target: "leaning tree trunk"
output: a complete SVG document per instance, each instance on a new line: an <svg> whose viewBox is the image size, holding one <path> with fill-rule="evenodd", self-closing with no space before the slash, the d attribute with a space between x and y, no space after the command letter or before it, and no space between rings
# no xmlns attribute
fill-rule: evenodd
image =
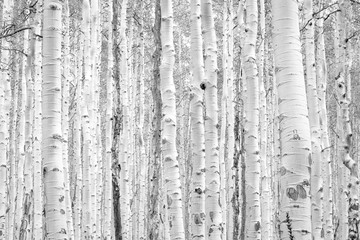
<svg viewBox="0 0 360 240"><path fill-rule="evenodd" d="M310 184L310 172L311 152L310 129L308 115L301 51L298 11L298 6L296 1L280 1L272 1L274 31L273 32L275 67L278 95L281 154L280 181L280 239L301 239L308 240L312 239L311 232L311 205L309 192Z"/></svg>
<svg viewBox="0 0 360 240"><path fill-rule="evenodd" d="M160 85L162 104L162 146L165 188L166 194L168 213L168 218L166 224L169 224L170 239L185 239L183 218L180 176L179 171L179 167L177 159L176 144L176 108L175 87L173 79L173 75L175 59L174 52L175 52L173 40L173 16L172 1L161 0L161 33L162 55L162 61L160 67Z"/></svg>
<svg viewBox="0 0 360 240"><path fill-rule="evenodd" d="M44 189L45 205L46 236L51 239L66 239L68 235L65 210L65 202L64 179L62 157L62 146L61 117L61 24L62 1L44 0L43 33L43 73L42 96L42 136L43 140L42 144Z"/></svg>

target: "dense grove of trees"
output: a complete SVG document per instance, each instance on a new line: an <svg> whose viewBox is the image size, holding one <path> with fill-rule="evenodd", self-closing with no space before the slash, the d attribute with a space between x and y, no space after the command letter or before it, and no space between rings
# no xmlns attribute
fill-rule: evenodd
<svg viewBox="0 0 360 240"><path fill-rule="evenodd" d="M360 128L360 47L360 2L355 0L67 0L2 0L0 6L0 239L68 239L231 240L239 239L326 240L360 239L359 192Z"/></svg>

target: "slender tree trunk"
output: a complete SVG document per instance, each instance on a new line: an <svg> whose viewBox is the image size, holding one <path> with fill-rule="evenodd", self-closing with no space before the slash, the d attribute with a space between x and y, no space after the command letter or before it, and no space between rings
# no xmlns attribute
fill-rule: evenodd
<svg viewBox="0 0 360 240"><path fill-rule="evenodd" d="M155 5L155 22L152 30L153 32L155 49L152 56L153 60L153 76L151 90L152 94L153 106L152 133L151 148L151 155L149 165L149 190L148 194L149 204L149 209L147 235L147 239L152 240L162 239L160 236L160 190L160 180L161 143L161 122L162 110L161 95L159 87L160 85L160 70L159 70L161 59L161 40L160 35L161 17L160 0L156 0Z"/></svg>
<svg viewBox="0 0 360 240"><path fill-rule="evenodd" d="M62 142L63 140L61 130L61 37L61 20L62 4L60 1L44 0L43 55L43 67L42 104L42 136L43 140L42 145L43 165L44 187L44 194L46 199L45 206L46 230L46 235L48 238L59 239L67 238L67 229L65 209L66 209L65 202L64 179L62 156Z"/></svg>
<svg viewBox="0 0 360 240"><path fill-rule="evenodd" d="M343 214L342 223L343 232L342 239L359 239L359 222L358 217L359 213L358 190L359 181L358 176L358 163L350 156L351 150L352 132L350 120L350 114L349 105L351 101L351 80L350 71L352 62L350 54L351 52L351 45L349 44L348 33L350 29L346 16L351 14L351 5L343 0L339 2L340 11L339 14L339 59L336 79L337 98L339 102L338 109L338 130L340 138L339 139L339 156L344 166L341 179L343 187L343 192L344 196L346 203L342 202L340 203L346 206L348 211ZM348 169L350 172L350 177L348 177ZM345 185L347 188L345 191Z"/></svg>
<svg viewBox="0 0 360 240"><path fill-rule="evenodd" d="M3 236L5 239L8 235L8 230L6 221L7 217L7 197L8 193L7 188L7 162L8 140L9 108L9 102L8 95L10 87L10 82L8 69L2 68L1 71L1 78L2 80L0 84L0 136L0 232L0 236ZM11 19L12 0L6 0L3 2L2 17L2 24L9 24ZM9 65L9 51L5 50L1 50L1 58L3 63ZM8 48L8 41L4 37L1 42L1 48Z"/></svg>
<svg viewBox="0 0 360 240"><path fill-rule="evenodd" d="M10 236L9 230L9 226L7 221L8 217L8 213L7 209L9 206L7 202L7 196L9 193L7 188L8 186L8 182L7 177L9 173L7 166L8 160L7 153L9 150L9 129L10 91L10 73L9 68L2 68L1 71L0 96L0 163L0 232L5 239ZM2 24L7 25L11 23L12 10L13 0L3 0L2 19ZM1 50L1 61L6 65L4 66L9 66L10 60L10 56L9 51L5 50ZM1 47L5 49L9 48L9 43L6 38L3 38L1 42Z"/></svg>
<svg viewBox="0 0 360 240"><path fill-rule="evenodd" d="M228 109L227 105L228 97L228 83L227 79L228 69L228 34L229 30L228 28L229 16L227 7L229 1L224 1L223 6L223 22L222 41L223 45L222 54L222 73L223 77L222 82L221 108L221 125L219 143L219 152L220 174L221 183L220 188L220 195L222 210L222 219L227 221L227 215L231 214L232 209L227 210L228 203L226 198L230 195L227 192L228 183L226 178L227 174L226 170L227 164L226 158L228 149L227 147L228 143L226 138L229 131L227 123L227 113ZM232 224L231 223L225 226L224 225L224 229L222 238L226 239L225 235L228 231L228 229L232 229ZM232 239L230 233L229 238Z"/></svg>
<svg viewBox="0 0 360 240"><path fill-rule="evenodd" d="M245 179L246 183L246 232L245 234L247 239L257 239L261 238L261 224L260 191L260 180L259 135L259 89L258 70L256 64L256 44L258 17L258 13L257 2L253 0L246 0L246 22L247 28L244 46L243 65L244 63L244 72L246 80L245 103L245 149L246 157L245 161L246 167Z"/></svg>
<svg viewBox="0 0 360 240"><path fill-rule="evenodd" d="M204 38L205 62L205 79L208 80L204 83L205 97L205 150L206 186L207 190L205 199L206 217L206 234L209 240L216 239L221 239L223 229L221 225L222 221L222 216L220 202L220 170L219 163L218 124L217 75L217 51L216 38L214 24L214 20L211 0L202 0L201 3L202 25Z"/></svg>
<svg viewBox="0 0 360 240"><path fill-rule="evenodd" d="M227 112L227 123L224 122L224 126L226 124L228 132L227 133L227 148L225 173L227 175L221 178L221 185L225 185L227 194L226 198L226 202L222 207L223 211L227 214L223 214L222 225L224 229L223 234L223 239L233 239L236 234L237 228L236 221L234 221L234 212L237 210L233 203L235 202L237 197L234 192L235 184L236 167L234 166L235 140L235 133L238 134L234 130L235 123L234 92L235 85L234 84L234 27L233 22L234 18L233 9L233 0L227 0L226 6L226 10L228 13L227 30L228 28L227 35L226 48L225 57L227 60L227 69L226 67L227 74L224 75L223 81L226 82L227 92L228 96L226 100Z"/></svg>
<svg viewBox="0 0 360 240"><path fill-rule="evenodd" d="M271 175L270 155L267 154L268 140L267 132L269 119L267 109L268 111L266 99L265 82L269 79L266 79L266 75L267 65L265 67L265 43L267 43L265 37L265 5L264 0L260 0L259 3L259 49L257 55L258 74L259 88L259 106L260 104L259 115L260 119L259 124L260 133L259 146L260 150L261 180L261 235L263 239L272 239L272 234L271 217L272 213L271 204L271 182L270 173Z"/></svg>
<svg viewBox="0 0 360 240"><path fill-rule="evenodd" d="M333 205L332 196L331 166L330 151L330 146L328 130L328 115L326 103L327 77L327 66L325 52L324 30L323 27L323 13L321 13L320 18L316 22L317 32L318 32L316 44L317 49L316 62L317 86L318 92L320 113L321 133L321 154L323 174L322 179L323 177L324 192L323 196L324 200L323 207L323 220L324 238L328 240L332 240L334 236L333 229L333 216L332 203ZM318 4L318 9L320 9L324 6L323 1Z"/></svg>
<svg viewBox="0 0 360 240"><path fill-rule="evenodd" d="M177 158L176 141L176 118L175 87L173 79L173 75L175 58L174 54L173 29L173 14L172 3L171 1L161 0L161 34L162 56L162 61L160 67L160 76L161 80L160 85L162 104L162 148L165 186L167 207L168 211L168 219L170 238L173 239L185 239L182 206L182 199L179 169Z"/></svg>
<svg viewBox="0 0 360 240"><path fill-rule="evenodd" d="M146 129L144 124L145 112L145 105L144 101L145 95L145 43L144 36L145 38L144 25L145 24L144 17L144 2L140 0L140 11L142 16L139 31L140 40L139 65L139 116L139 145L140 149L139 168L139 229L138 227L139 232L138 235L140 240L146 240L145 227L146 227L145 222L146 213L145 209L146 201L146 189L145 185L146 177L146 145L145 139L146 135Z"/></svg>
<svg viewBox="0 0 360 240"><path fill-rule="evenodd" d="M200 0L192 0L190 5L191 11L191 57L193 76L193 80L191 102L191 125L192 159L192 175L191 216L191 239L205 239L205 153L204 151L205 147L203 113L203 91L200 87L204 85L204 69L202 44L203 44L201 33Z"/></svg>
<svg viewBox="0 0 360 240"><path fill-rule="evenodd" d="M111 22L113 19L113 0L109 0L104 3L103 8L106 15L103 24L103 28L107 30L107 37L103 41L104 46L103 48L104 60L103 75L106 86L106 99L105 122L105 155L103 164L104 184L103 193L104 191L104 215L103 236L107 239L112 239L114 235L114 229L112 225L112 221L118 221L116 216L112 215L113 207L113 197L115 201L117 199L112 190L113 186L112 179L112 162L113 130L113 90L114 92L113 83L113 62L114 58L113 53L113 27ZM116 224L115 226L115 231L121 231ZM115 235L115 239L118 239L118 235Z"/></svg>
<svg viewBox="0 0 360 240"><path fill-rule="evenodd" d="M305 28L305 62L307 90L307 94L309 114L309 119L311 131L312 156L311 169L311 200L312 234L314 239L323 239L322 235L322 211L323 187L321 175L321 157L320 140L321 142L320 123L317 88L316 83L316 72L314 38L314 28L313 11L312 0L304 0L305 22L309 23Z"/></svg>
<svg viewBox="0 0 360 240"><path fill-rule="evenodd" d="M41 145L42 139L41 131L42 119L41 108L42 96L41 92L42 74L42 51L41 53L42 38L40 38L41 32L41 17L39 13L35 17L34 25L33 46L34 50L33 61L33 66L32 77L34 80L34 111L33 134L32 138L33 142L33 160L32 158L33 166L33 175L34 179L33 184L33 205L33 225L32 223L33 231L33 239L42 239L43 235L43 213L43 194L42 171L41 161L42 161ZM39 1L37 11L41 11L40 10L42 6L42 1Z"/></svg>
<svg viewBox="0 0 360 240"><path fill-rule="evenodd" d="M64 39L63 43L64 47L63 51L64 57L62 72L63 79L62 84L62 119L63 145L62 154L64 170L65 188L65 193L66 215L67 219L68 235L70 239L74 239L74 235L71 197L70 196L70 187L69 166L69 162L68 158L69 152L68 146L69 138L69 101L70 97L69 92L70 90L69 85L71 80L70 67L70 40L69 31L70 27L69 16L69 4L68 0L66 0L64 6L64 26L65 30Z"/></svg>
<svg viewBox="0 0 360 240"><path fill-rule="evenodd" d="M298 6L296 1L272 1L273 17L274 28L273 33L275 64L275 68L277 83L279 111L280 140L281 144L280 192L280 239L300 239L309 240L312 238L311 233L311 205L309 192L310 184L310 169L311 153L310 128L308 118L308 114L302 62L300 38L298 12Z"/></svg>

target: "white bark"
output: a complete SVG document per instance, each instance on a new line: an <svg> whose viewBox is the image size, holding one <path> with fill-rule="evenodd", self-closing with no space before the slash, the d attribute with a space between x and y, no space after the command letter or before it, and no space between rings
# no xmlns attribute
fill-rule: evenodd
<svg viewBox="0 0 360 240"><path fill-rule="evenodd" d="M216 37L214 23L214 19L211 0L202 0L201 3L202 25L204 37L205 59L205 104L206 108L205 113L205 145L206 191L205 205L206 211L206 234L209 240L221 239L223 229L221 225L222 221L222 215L220 203L220 176L219 155L218 132L218 123L217 78L217 52Z"/></svg>
<svg viewBox="0 0 360 240"><path fill-rule="evenodd" d="M161 34L162 56L162 60L160 68L160 76L161 80L160 85L162 104L162 148L163 158L164 176L168 217L167 222L171 239L185 239L183 218L181 186L180 180L179 167L177 159L176 142L176 110L175 87L173 79L173 75L175 58L174 53L173 30L173 14L172 1L161 0Z"/></svg>
<svg viewBox="0 0 360 240"><path fill-rule="evenodd" d="M10 88L9 69L1 67L1 78L2 80L0 84L0 134L0 232L5 238L9 236L7 218L7 197L8 193L7 186L7 177L8 173L7 168L7 162L8 140L9 136L8 132L9 126L9 105L10 101L9 97L10 93ZM10 24L11 16L12 12L12 8L13 0L3 0L2 18L3 16L2 23L5 24ZM1 60L6 67L8 65L10 60L9 51L5 50L1 50ZM1 47L4 49L9 48L9 43L6 38L3 38L1 42Z"/></svg>
<svg viewBox="0 0 360 240"><path fill-rule="evenodd" d="M323 220L324 238L328 240L332 240L334 236L333 229L333 212L332 207L333 201L332 194L331 167L330 150L330 145L328 129L328 115L326 103L327 77L327 66L325 52L325 48L324 33L323 24L324 20L322 18L324 14L322 12L319 19L316 21L316 25L318 34L317 46L316 65L317 85L319 101L321 130L321 161L322 161L324 193L323 195L324 199L323 208ZM324 6L322 0L318 7L319 10Z"/></svg>
<svg viewBox="0 0 360 240"><path fill-rule="evenodd" d="M32 77L34 80L34 112L33 135L33 161L34 166L33 171L34 182L33 180L33 191L37 193L33 195L33 222L34 220L33 229L33 239L42 239L43 235L43 194L42 171L41 160L42 162L41 145L42 140L41 127L42 118L41 111L41 105L42 97L41 93L42 73L42 54L41 50L42 42L42 38L38 37L41 35L41 15L36 15L34 23L34 28L33 45L34 51L33 62L34 68L32 72ZM36 8L39 12L40 7Z"/></svg>
<svg viewBox="0 0 360 240"><path fill-rule="evenodd" d="M66 0L64 8L64 26L65 30L64 41L64 52L63 50L64 58L62 70L63 81L62 88L62 122L63 140L64 138L63 145L62 154L64 170L65 188L65 194L66 212L68 232L68 236L70 239L74 239L73 219L72 212L70 192L70 185L68 153L69 129L69 98L70 100L69 91L70 91L69 86L71 80L70 67L70 39L69 32L70 28L69 15L69 4L68 0Z"/></svg>
<svg viewBox="0 0 360 240"><path fill-rule="evenodd" d="M106 82L106 102L105 125L105 148L106 156L104 160L103 172L104 176L104 186L103 190L104 194L104 213L103 234L104 238L108 239L112 239L113 233L113 229L111 224L113 219L112 194L112 173L111 169L112 165L112 153L111 151L113 135L112 123L113 97L113 76L112 78L113 70L113 45L111 40L113 39L112 23L111 22L113 18L113 9L112 11L113 1L111 0L106 1L108 2L104 2L104 11L106 15L104 22L104 27L107 31L107 45L106 43L107 52L106 50L107 56L106 71L104 75Z"/></svg>
<svg viewBox="0 0 360 240"><path fill-rule="evenodd" d="M191 57L193 77L193 83L191 87L192 92L190 105L191 109L190 118L191 116L192 161L192 165L191 208L191 239L205 239L205 151L205 146L203 114L203 91L201 87L204 83L204 74L203 51L202 45L203 43L201 33L200 0L192 0L190 5L191 9Z"/></svg>
<svg viewBox="0 0 360 240"><path fill-rule="evenodd" d="M260 108L259 115L260 119L259 124L260 133L259 146L260 150L261 180L261 235L263 239L272 239L272 230L271 221L272 213L271 198L272 200L271 191L271 179L270 175L271 173L270 156L267 152L268 143L267 142L268 138L267 134L268 126L269 119L267 109L268 111L266 100L265 81L267 81L266 76L267 66L265 66L265 43L267 43L265 33L265 7L264 0L259 0L259 30L260 34L259 43L259 50L257 56L257 61L259 72L259 79L258 77L259 85L259 100Z"/></svg>
<svg viewBox="0 0 360 240"><path fill-rule="evenodd" d="M302 63L298 11L298 6L296 1L272 1L274 31L273 34L274 46L275 66L278 94L280 135L281 147L280 190L280 235L281 239L298 239L311 240L311 206L309 193L310 181L310 169L311 153L310 128L308 118L308 114Z"/></svg>
<svg viewBox="0 0 360 240"><path fill-rule="evenodd" d="M61 19L62 5L60 1L44 0L43 53L43 73L42 96L42 136L43 140L42 145L43 165L44 187L45 207L46 229L46 237L54 239L62 239L67 238L67 231L65 204L64 177L62 159L62 146L61 117L61 24Z"/></svg>
<svg viewBox="0 0 360 240"><path fill-rule="evenodd" d="M258 17L257 1L251 0L246 0L246 33L244 45L244 53L243 57L244 73L246 79L245 102L245 124L244 129L245 133L245 152L246 156L245 161L246 169L245 173L246 203L246 230L245 235L247 239L261 239L261 225L260 190L260 181L259 134L259 86L258 71L256 63L256 44Z"/></svg>
<svg viewBox="0 0 360 240"><path fill-rule="evenodd" d="M322 234L322 211L323 187L321 175L321 157L320 140L321 142L320 123L317 88L316 83L315 55L314 38L314 30L313 11L312 0L304 0L305 22L309 23L305 28L305 61L307 90L307 94L309 114L309 119L311 131L312 156L311 169L311 201L312 211L311 215L312 219L312 234L315 239L323 239Z"/></svg>

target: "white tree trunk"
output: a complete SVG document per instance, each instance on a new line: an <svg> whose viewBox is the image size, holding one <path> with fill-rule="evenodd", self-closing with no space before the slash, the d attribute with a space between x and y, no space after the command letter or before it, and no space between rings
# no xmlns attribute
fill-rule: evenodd
<svg viewBox="0 0 360 240"><path fill-rule="evenodd" d="M46 0L44 2L43 53L43 73L42 96L42 136L43 140L42 145L43 165L44 187L45 207L46 229L46 237L54 239L62 239L67 238L66 208L65 203L64 178L62 158L62 141L63 141L61 129L61 36L61 20L62 4L60 1Z"/></svg>
<svg viewBox="0 0 360 240"><path fill-rule="evenodd" d="M107 31L107 38L106 51L107 55L106 60L106 67L104 76L106 83L106 101L105 124L105 149L106 155L104 161L103 170L104 186L103 190L104 196L104 213L103 234L104 238L108 239L112 239L113 235L113 229L112 224L113 216L112 197L113 199L112 190L112 173L111 169L112 165L112 153L111 149L112 147L113 131L112 127L113 121L113 80L112 73L113 75L113 46L112 41L113 37L112 24L111 22L113 18L113 10L112 8L113 4L113 0L109 0L105 2L103 7L106 14L106 18L104 19L103 26Z"/></svg>
<svg viewBox="0 0 360 240"><path fill-rule="evenodd" d="M7 154L9 147L8 139L9 137L8 131L9 129L9 121L10 85L9 70L6 68L1 68L1 78L2 80L0 84L0 151L0 232L5 240L9 235L9 230L7 220L7 206L8 208L7 199L8 192L7 187L7 178L8 174L7 167ZM2 19L2 24L10 24L12 16L12 10L13 0L3 0ZM9 56L10 58L9 51L1 51L1 61L5 64L3 65L8 65L10 61ZM4 49L9 48L9 43L6 38L3 38L1 42L1 47Z"/></svg>
<svg viewBox="0 0 360 240"><path fill-rule="evenodd" d="M41 35L41 15L36 15L34 23L34 31L35 35L33 37L34 51L33 62L34 68L32 72L32 77L34 80L34 110L33 137L32 135L33 141L33 174L34 178L33 185L33 189L34 193L38 193L33 195L33 222L34 220L33 229L33 239L42 239L43 235L43 194L42 171L41 160L42 162L41 145L42 140L41 129L42 120L41 109L41 103L42 95L41 91L42 75L42 51L41 53L42 38L38 37ZM37 7L37 11L39 11L41 7Z"/></svg>
<svg viewBox="0 0 360 240"><path fill-rule="evenodd" d="M266 72L268 67L265 63L265 43L267 43L265 29L265 7L264 0L259 0L259 30L260 34L259 45L259 50L257 56L258 73L259 77L258 79L259 83L259 103L260 107L259 114L260 119L259 123L260 131L259 139L261 174L261 235L263 239L272 239L272 228L271 223L272 211L271 198L272 200L271 191L271 176L270 178L271 170L271 162L270 164L271 155L269 155L267 151L268 143L267 144L268 137L267 135L269 119L267 109L265 85L264 83L268 81Z"/></svg>
<svg viewBox="0 0 360 240"><path fill-rule="evenodd" d="M328 240L332 240L334 238L333 227L333 212L332 207L333 201L332 194L331 167L330 150L330 145L328 129L328 115L326 103L327 77L327 66L325 52L325 48L324 33L323 24L324 20L322 18L324 14L322 12L319 19L316 22L317 32L319 33L317 43L316 67L317 81L317 86L318 92L320 113L321 133L321 157L323 173L322 177L323 179L324 191L323 198L324 196L323 211L323 220L324 238ZM319 10L324 6L323 1L317 5Z"/></svg>
<svg viewBox="0 0 360 240"><path fill-rule="evenodd" d="M306 72L307 94L309 114L309 119L311 131L312 159L311 166L311 201L312 211L311 215L312 219L312 234L315 239L323 239L322 234L322 212L323 208L322 204L323 194L323 187L321 175L321 153L320 140L321 142L320 123L317 88L316 81L315 57L314 36L314 28L313 11L312 0L304 0L305 22L308 24L305 28L305 64Z"/></svg>
<svg viewBox="0 0 360 240"><path fill-rule="evenodd" d="M192 154L192 163L191 210L191 239L205 239L205 154L204 149L205 149L203 105L203 91L201 87L204 83L204 74L203 51L202 47L203 43L201 33L201 20L200 13L201 15L200 0L192 0L190 5L191 11L191 57L193 77L193 82L191 85L192 92L190 105L191 109L191 132Z"/></svg>
<svg viewBox="0 0 360 240"><path fill-rule="evenodd" d="M247 239L261 239L261 225L260 190L260 180L259 135L259 86L258 71L256 63L256 42L258 25L258 12L257 1L251 0L246 0L246 29L247 29L245 37L243 59L244 69L244 73L246 80L245 103L245 124L244 129L245 133L245 152L246 156L245 161L246 169L245 173L246 203L246 230L245 235Z"/></svg>
<svg viewBox="0 0 360 240"><path fill-rule="evenodd" d="M308 114L302 63L298 11L298 6L296 1L272 1L273 17L273 22L274 28L273 33L275 64L278 94L280 135L281 147L280 190L280 235L281 239L301 239L308 240L312 239L311 232L311 205L309 192L310 184L310 169L311 153L310 128L308 118Z"/></svg>
<svg viewBox="0 0 360 240"><path fill-rule="evenodd" d="M218 121L217 78L217 52L216 37L214 23L214 19L211 0L202 0L201 3L202 25L204 38L205 60L205 107L205 150L206 186L207 190L206 191L205 205L206 211L206 235L209 240L221 239L222 232L223 230L221 225L222 221L222 213L220 203L220 176L219 155L218 132Z"/></svg>
<svg viewBox="0 0 360 240"><path fill-rule="evenodd" d="M162 105L162 146L165 188L166 192L166 198L168 213L167 223L169 227L170 237L172 239L185 239L184 230L181 187L179 169L177 158L176 143L176 118L175 87L173 79L174 63L175 62L173 36L173 16L172 1L161 0L161 33L162 55L162 62L160 68L160 72L161 84L160 82Z"/></svg>

